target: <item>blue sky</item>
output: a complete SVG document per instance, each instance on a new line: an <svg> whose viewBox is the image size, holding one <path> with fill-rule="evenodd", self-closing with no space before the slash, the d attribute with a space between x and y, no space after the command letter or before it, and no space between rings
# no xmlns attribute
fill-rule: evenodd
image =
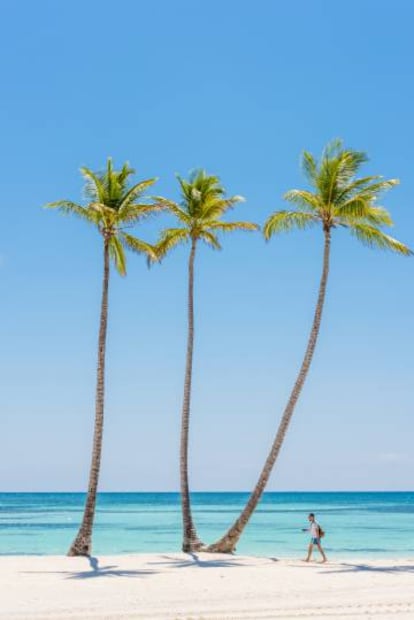
<svg viewBox="0 0 414 620"><path fill-rule="evenodd" d="M229 192L246 196L236 216L262 223L271 211L283 207L282 192L305 184L298 163L303 148L318 154L329 139L340 135L350 147L366 150L371 158L365 172L400 178L402 184L383 201L395 218L394 235L414 247L413 76L412 64L414 7L410 1L352 0L346 3L297 0L289 2L229 0L156 2L75 0L65 2L2 2L1 155L2 185L0 243L0 414L0 490L83 490L86 486L92 427L102 252L98 235L82 223L41 209L44 203L61 198L81 199L80 165L100 169L110 154L118 165L129 159L139 178L158 176L156 192L177 199L175 176L200 166L219 175ZM414 260L370 251L340 231L335 231L326 311L314 363L269 489L412 489L414 418L413 372ZM244 490L252 487L270 444L306 345L320 273L322 242L319 230L283 236L266 245L259 235L236 234L225 239L221 254L202 248L197 259L196 289L197 329L191 449L191 483L194 490ZM148 271L143 261L130 256L128 277L112 279L108 346L106 431L101 482L102 490L174 490L178 488L178 435L185 348L186 247L175 252L163 265ZM142 229L141 235L152 241L167 222L161 218Z"/></svg>

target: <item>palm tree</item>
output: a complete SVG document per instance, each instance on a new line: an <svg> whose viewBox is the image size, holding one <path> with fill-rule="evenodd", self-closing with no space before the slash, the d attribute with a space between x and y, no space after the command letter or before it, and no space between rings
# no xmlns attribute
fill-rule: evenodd
<svg viewBox="0 0 414 620"><path fill-rule="evenodd" d="M277 211L268 218L264 227L264 236L268 240L277 233L320 226L323 232L324 240L323 266L316 308L305 355L288 402L282 416L275 438L256 485L239 517L221 539L207 548L208 551L221 552L233 552L236 544L259 502L279 453L295 408L309 370L317 341L320 327L328 277L331 237L332 230L338 227L345 227L361 242L370 247L390 250L403 255L411 254L410 248L381 231L381 226L392 226L392 220L388 212L382 207L376 205L376 199L380 193L398 184L397 179L385 180L380 176L371 176L355 178L360 166L368 160L364 153L344 148L341 140L335 140L326 147L319 164L310 153L304 151L302 163L304 172L311 186L311 190L292 190L287 192L283 198L297 207L292 211Z"/></svg>
<svg viewBox="0 0 414 620"><path fill-rule="evenodd" d="M188 469L188 454L190 410L194 339L194 267L197 244L200 240L215 250L222 249L216 234L244 230L251 231L259 229L257 225L249 222L225 222L220 218L237 203L243 201L242 196L225 197L225 191L218 177L206 174L202 169L192 173L188 181L178 177L181 191L181 200L180 204L158 197L155 199L174 215L178 223L178 227L165 229L156 248L159 260L163 258L167 252L178 245L188 243L190 247L188 266L188 326L187 347L181 425L180 458L180 478L183 530L183 552L189 552L199 549L203 546L197 535L191 512Z"/></svg>
<svg viewBox="0 0 414 620"><path fill-rule="evenodd" d="M126 266L125 247L150 259L155 259L153 247L147 243L126 232L127 229L162 207L156 204L143 204L138 201L147 188L154 184L156 179L145 180L131 186L128 179L135 171L126 163L119 172L115 170L109 157L105 172L95 173L86 167L80 169L86 182L85 193L88 202L85 206L66 200L62 200L48 204L47 207L59 209L63 214L72 214L97 227L103 239L103 281L98 346L97 376L95 410L95 422L92 455L87 496L81 525L77 535L69 550L68 555L73 556L82 555L88 557L91 553L92 534L95 511L102 448L104 413L105 361L108 308L108 292L111 260L120 275L126 275Z"/></svg>

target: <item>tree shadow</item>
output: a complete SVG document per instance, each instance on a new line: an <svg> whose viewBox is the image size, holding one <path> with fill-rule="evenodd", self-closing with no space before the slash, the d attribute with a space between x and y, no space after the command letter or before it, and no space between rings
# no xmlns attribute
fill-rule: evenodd
<svg viewBox="0 0 414 620"><path fill-rule="evenodd" d="M189 552L188 554L184 554L188 557L174 557L166 555L162 555L159 557L164 558L164 561L158 561L148 562L152 565L161 565L181 568L192 567L196 566L200 568L242 567L246 566L246 563L242 563L232 556L228 558L201 559L195 552Z"/></svg>
<svg viewBox="0 0 414 620"><path fill-rule="evenodd" d="M414 573L414 563L405 565L403 564L398 564L387 566L377 566L365 564L354 564L342 563L337 570L324 570L323 574L344 573L358 573L362 572L373 573L387 573L391 574L408 573Z"/></svg>
<svg viewBox="0 0 414 620"><path fill-rule="evenodd" d="M87 557L91 570L79 571L19 571L23 574L33 573L40 574L59 574L70 580L81 580L98 578L103 577L144 577L156 573L157 571L151 569L131 570L120 569L115 565L109 565L100 567L98 558L94 557Z"/></svg>

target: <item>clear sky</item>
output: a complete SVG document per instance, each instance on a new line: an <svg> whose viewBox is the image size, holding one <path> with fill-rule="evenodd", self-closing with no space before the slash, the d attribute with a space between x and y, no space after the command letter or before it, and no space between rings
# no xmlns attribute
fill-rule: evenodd
<svg viewBox="0 0 414 620"><path fill-rule="evenodd" d="M298 161L303 148L319 154L326 141L341 136L350 147L366 150L371 158L365 172L400 178L402 183L383 201L395 218L394 235L414 247L413 4L410 0L349 0L345 3L317 0L209 0L139 1L135 0L1 1L1 76L0 381L0 490L84 490L87 482L92 428L101 274L100 236L81 222L41 209L44 203L62 198L81 200L80 165L101 169L110 154L118 165L130 160L140 178L159 176L156 193L177 199L176 171L182 175L199 166L219 175L229 192L246 196L236 216L262 223L271 211L283 207L282 192L304 184ZM315 361L268 490L413 489L414 377L414 260L368 250L343 232L335 231L326 310ZM248 490L256 480L303 355L313 312L321 266L322 242L320 231L289 234L265 244L259 235L238 234L225 238L220 254L203 247L197 259L196 288L197 326L191 452L191 482L193 490ZM178 440L186 335L186 262L189 249L183 247L150 272L142 259L130 256L128 278L112 277L107 376L107 409L101 484L103 490L176 490L178 486ZM141 230L141 236L152 241L166 222L161 217Z"/></svg>

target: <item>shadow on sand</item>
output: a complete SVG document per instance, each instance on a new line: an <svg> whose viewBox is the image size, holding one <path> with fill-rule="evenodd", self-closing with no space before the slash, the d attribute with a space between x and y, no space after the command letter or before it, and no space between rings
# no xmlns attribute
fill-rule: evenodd
<svg viewBox="0 0 414 620"><path fill-rule="evenodd" d="M226 558L202 559L195 553L189 553L184 557L173 557L166 555L162 555L163 561L158 561L148 562L152 565L161 565L182 568L196 566L202 568L233 567L241 567L246 566L246 563L241 563L233 556Z"/></svg>
<svg viewBox="0 0 414 620"><path fill-rule="evenodd" d="M353 564L343 563L333 570L324 570L323 574L346 573L358 573L362 572L375 573L388 573L392 574L409 573L414 573L414 563L410 565L398 564L386 566L375 566L367 564Z"/></svg>
<svg viewBox="0 0 414 620"><path fill-rule="evenodd" d="M99 566L99 560L95 557L90 557L86 559L89 560L90 570L80 571L21 571L22 573L57 574L63 575L66 579L79 580L103 577L144 577L156 573L157 571L149 569L150 570L129 570L119 569L117 565Z"/></svg>
<svg viewBox="0 0 414 620"><path fill-rule="evenodd" d="M116 565L99 566L99 561L97 557L89 557L88 559L90 570L78 571L63 570L59 571L20 571L25 573L59 574L70 580L77 580L94 579L102 577L124 577L128 578L137 577L145 577L160 572L154 569L128 570L121 569ZM202 568L241 567L247 564L241 563L233 556L227 558L202 559L195 553L190 553L183 557L177 557L166 555L161 555L159 561L149 561L148 565L168 566L175 568L197 567Z"/></svg>

